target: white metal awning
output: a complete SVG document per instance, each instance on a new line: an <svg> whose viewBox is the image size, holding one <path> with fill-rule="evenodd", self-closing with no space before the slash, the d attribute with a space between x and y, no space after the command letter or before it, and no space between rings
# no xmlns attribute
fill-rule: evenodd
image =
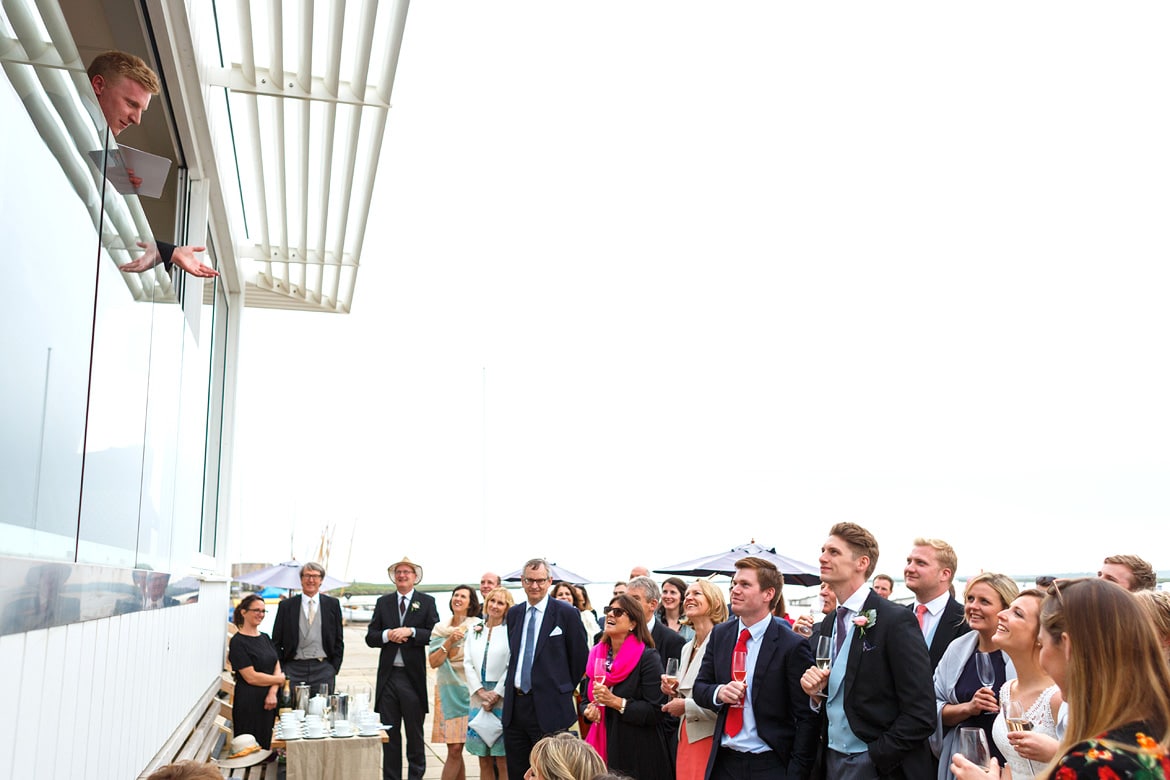
<svg viewBox="0 0 1170 780"><path fill-rule="evenodd" d="M245 300L251 306L344 312L351 310L409 1L275 0L264 2L219 0L215 6L223 68L207 75L211 86L227 88L230 139L220 139L219 169L225 176L225 199L233 216L233 239L247 285ZM228 167L234 158L239 185L237 193L227 191Z"/></svg>

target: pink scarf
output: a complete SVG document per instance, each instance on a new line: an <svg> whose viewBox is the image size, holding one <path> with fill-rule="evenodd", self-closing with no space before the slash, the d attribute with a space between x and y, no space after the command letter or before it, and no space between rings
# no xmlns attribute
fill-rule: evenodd
<svg viewBox="0 0 1170 780"><path fill-rule="evenodd" d="M607 673L604 684L612 690L613 685L623 681L636 669L646 646L631 633L625 640L615 656L610 669ZM596 749L599 755L608 766L607 749L606 720L604 716L590 727L585 741ZM603 660L607 657L608 645L603 641L592 647L586 667L587 676L591 678L593 665L598 658ZM591 683L587 687L586 696L589 701L593 702L593 692Z"/></svg>

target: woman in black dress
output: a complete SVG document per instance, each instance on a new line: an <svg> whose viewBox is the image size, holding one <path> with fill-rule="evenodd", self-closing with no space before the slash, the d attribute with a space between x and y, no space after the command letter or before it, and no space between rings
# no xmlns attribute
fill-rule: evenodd
<svg viewBox="0 0 1170 780"><path fill-rule="evenodd" d="M674 764L664 729L662 706L668 699L660 688L663 669L659 654L654 648L641 603L626 595L614 597L605 609L605 627L603 637L590 653L586 674L593 682L583 714L591 724L586 741L595 748L610 770L618 771L640 780L675 780Z"/></svg>
<svg viewBox="0 0 1170 780"><path fill-rule="evenodd" d="M265 602L260 596L253 594L244 598L235 610L233 620L239 631L232 638L229 645L229 660L234 671L236 687L233 703L233 730L235 734L252 734L263 749L269 749L277 710L277 692L286 679L281 670L277 650L268 635L260 632L259 627L266 613Z"/></svg>

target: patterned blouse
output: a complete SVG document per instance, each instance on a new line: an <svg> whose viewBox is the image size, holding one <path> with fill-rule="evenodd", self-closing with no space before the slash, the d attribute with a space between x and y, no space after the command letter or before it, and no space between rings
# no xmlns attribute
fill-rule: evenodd
<svg viewBox="0 0 1170 780"><path fill-rule="evenodd" d="M1136 722L1075 745L1061 759L1052 777L1056 780L1170 780L1170 757L1147 732L1151 730L1144 724Z"/></svg>

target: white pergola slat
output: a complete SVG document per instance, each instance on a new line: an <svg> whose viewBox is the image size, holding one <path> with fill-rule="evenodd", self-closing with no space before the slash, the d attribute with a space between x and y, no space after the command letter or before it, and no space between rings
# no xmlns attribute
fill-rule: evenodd
<svg viewBox="0 0 1170 780"><path fill-rule="evenodd" d="M240 187L240 234L235 243L236 256L251 266L245 273L249 290L247 304L345 313L352 303L409 1L299 0L295 2L236 0L234 24L219 18L226 67L209 76L211 85L228 90Z"/></svg>

